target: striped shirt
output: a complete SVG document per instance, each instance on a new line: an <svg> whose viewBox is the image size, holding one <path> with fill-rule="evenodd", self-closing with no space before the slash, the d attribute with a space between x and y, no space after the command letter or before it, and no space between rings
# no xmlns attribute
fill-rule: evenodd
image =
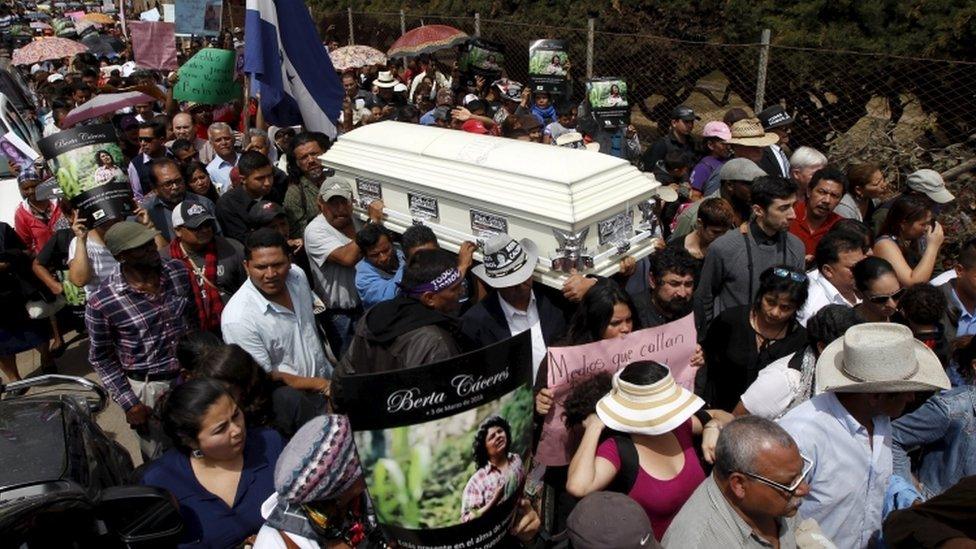
<svg viewBox="0 0 976 549"><path fill-rule="evenodd" d="M161 268L161 282L159 292L155 297L133 289L118 272L112 275L89 297L86 309L86 325L90 335L89 360L116 403L126 410L139 402L126 377L126 373L154 374L179 371L176 351L180 338L197 326L196 306L190 283L189 272L182 262L164 259Z"/></svg>

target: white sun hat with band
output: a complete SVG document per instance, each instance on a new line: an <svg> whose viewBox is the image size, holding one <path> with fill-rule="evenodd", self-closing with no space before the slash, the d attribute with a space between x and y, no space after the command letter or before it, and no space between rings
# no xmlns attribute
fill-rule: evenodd
<svg viewBox="0 0 976 549"><path fill-rule="evenodd" d="M505 288L515 286L524 282L530 278L538 262L539 254L537 247L531 240L527 239L516 241L506 234L500 233L489 238L484 245L483 254L483 263L473 267L472 272L487 285L493 288Z"/></svg>
<svg viewBox="0 0 976 549"><path fill-rule="evenodd" d="M658 435L672 431L693 416L695 412L704 407L704 401L696 395L677 384L670 372L662 379L650 385L637 385L620 379L623 369L613 375L611 391L597 403L596 413L607 427L621 432L633 434Z"/></svg>
<svg viewBox="0 0 976 549"><path fill-rule="evenodd" d="M818 359L816 365L816 393L833 392L882 393L928 391L950 388L950 382L937 355L923 343L914 338L912 332L908 327L894 323L866 323L850 327L844 335L828 345Z"/></svg>

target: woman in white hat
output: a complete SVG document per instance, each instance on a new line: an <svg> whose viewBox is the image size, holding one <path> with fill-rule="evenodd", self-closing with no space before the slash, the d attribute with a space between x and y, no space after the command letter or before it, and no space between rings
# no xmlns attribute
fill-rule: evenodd
<svg viewBox="0 0 976 549"><path fill-rule="evenodd" d="M695 449L694 436L701 436L704 458L710 462L714 459L714 449L721 427L731 419L731 414L718 410L703 411L704 401L676 383L667 367L652 361L633 362L614 375L611 392L598 402L595 413L584 422L585 430L582 441L570 464L566 489L574 497L583 497L593 492L609 488L626 493L643 507L651 521L656 538L660 541L673 518L705 477ZM619 434L601 441L605 426Z"/></svg>

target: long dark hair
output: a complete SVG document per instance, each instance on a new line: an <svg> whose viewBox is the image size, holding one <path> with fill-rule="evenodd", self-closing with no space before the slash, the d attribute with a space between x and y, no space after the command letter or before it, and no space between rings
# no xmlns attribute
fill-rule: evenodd
<svg viewBox="0 0 976 549"><path fill-rule="evenodd" d="M914 223L924 218L933 211L932 205L932 201L926 197L913 195L903 195L895 200L888 212L886 217L879 230L879 236L887 235L899 237L903 223Z"/></svg>
<svg viewBox="0 0 976 549"><path fill-rule="evenodd" d="M268 426L274 422L274 415L271 395L272 389L272 381L264 369L260 367L249 353L236 344L221 346L209 352L206 360L198 364L196 370L199 376L216 380L229 387L235 388L238 395L238 405L244 413L248 425Z"/></svg>
<svg viewBox="0 0 976 549"><path fill-rule="evenodd" d="M198 160L192 160L182 167L182 172L187 192L196 194L191 188L191 182L192 176L195 172L200 171L207 173L209 178L209 173L205 164ZM208 189L207 193L204 196L216 204L219 197L216 189L212 183Z"/></svg>
<svg viewBox="0 0 976 549"><path fill-rule="evenodd" d="M222 397L232 398L225 386L216 380L203 378L198 378L190 380L175 388L168 394L162 407L162 421L165 432L172 440L176 448L185 454L190 454L193 449L191 445L196 442L200 431L202 419L208 409Z"/></svg>
<svg viewBox="0 0 976 549"><path fill-rule="evenodd" d="M614 306L618 304L626 304L631 312L634 330L639 329L636 309L629 295L625 292L613 281L605 279L595 284L586 294L579 305L571 320L566 339L567 345L578 345L601 340L606 329L613 315Z"/></svg>
<svg viewBox="0 0 976 549"><path fill-rule="evenodd" d="M504 430L506 437L506 451L512 447L511 430L509 423L503 418L499 416L491 416L482 422L476 434L472 444L473 458L478 469L483 468L488 462L488 453L485 445L486 443L488 432L492 427L499 427Z"/></svg>
<svg viewBox="0 0 976 549"><path fill-rule="evenodd" d="M764 297L768 294L787 294L792 302L796 304L795 318L796 314L803 306L807 298L809 282L805 274L786 265L781 265L768 268L761 273L758 290L752 304L753 311L759 311ZM794 280L794 277L802 277L802 281Z"/></svg>

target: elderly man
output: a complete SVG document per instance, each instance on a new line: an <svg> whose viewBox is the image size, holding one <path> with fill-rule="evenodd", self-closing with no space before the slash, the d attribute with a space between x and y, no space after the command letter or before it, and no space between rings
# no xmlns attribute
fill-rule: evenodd
<svg viewBox="0 0 976 549"><path fill-rule="evenodd" d="M196 136L193 118L191 114L184 112L180 112L173 117L172 122L174 140L166 143L166 147L172 147L174 141L181 139L185 140L192 144L200 161L207 165L213 159L214 155L213 147L207 139L202 139Z"/></svg>
<svg viewBox="0 0 976 549"><path fill-rule="evenodd" d="M815 382L817 395L788 412L778 423L797 440L801 453L814 462L808 480L812 488L800 507L800 516L817 520L826 536L840 548L862 548L876 542L882 525L882 510L893 465L891 419L902 414L906 405L913 401L916 391L933 391L949 388L950 384L939 358L926 346L914 338L910 328L894 323L867 323L851 327L844 336L826 347L816 362Z"/></svg>
<svg viewBox="0 0 976 549"><path fill-rule="evenodd" d="M320 213L304 229L304 245L310 261L315 293L326 306L324 327L333 353L337 356L342 356L352 336L354 324L361 314L362 309L356 284L356 265L363 257L363 252L354 240L361 223L353 216L351 187L343 179L331 184L323 184L319 189L317 203ZM381 201L374 201L369 207L369 221L374 224L381 225L383 205Z"/></svg>
<svg viewBox="0 0 976 549"><path fill-rule="evenodd" d="M126 421L139 436L141 450L145 461L159 457L170 443L154 410L157 401L177 379L181 370L175 354L180 338L197 327L197 310L188 270L181 262L161 259L155 241L156 231L136 222L122 221L113 225L105 234L105 245L120 265L119 271L107 278L96 291L88 295L85 320L90 337L89 361L116 403L124 410Z"/></svg>
<svg viewBox="0 0 976 549"><path fill-rule="evenodd" d="M568 304L558 294L552 295L531 278L538 261L539 255L536 245L529 239L517 241L506 234L499 234L489 238L484 247L484 262L471 270L490 290L488 296L476 304L461 317L461 331L471 348L481 348L503 340L527 330L531 331L533 369L535 373L545 356L547 347L565 335L567 327L567 316L563 308Z"/></svg>
<svg viewBox="0 0 976 549"><path fill-rule="evenodd" d="M810 489L806 476L813 464L808 457L801 453L796 443L786 431L768 419L747 415L726 424L718 438L713 472L695 491L672 521L662 541L664 548L723 548L764 549L770 547L797 548L798 510L801 499L808 494Z"/></svg>
<svg viewBox="0 0 976 549"><path fill-rule="evenodd" d="M230 126L222 122L214 122L208 129L209 142L213 148L215 156L207 166L207 170L213 183L221 195L230 189L231 185L230 171L237 165L240 155L236 150L234 136Z"/></svg>
<svg viewBox="0 0 976 549"><path fill-rule="evenodd" d="M817 268L807 273L809 282L808 297L797 317L802 326L822 308L831 304L835 304L853 307L862 301L858 298L854 285L853 268L855 264L865 257L864 242L860 236L844 230L833 230L820 240L815 251L815 261Z"/></svg>
<svg viewBox="0 0 976 549"><path fill-rule="evenodd" d="M798 148L790 157L790 172L789 176L797 185L799 189L799 196L806 197L806 190L814 174L827 165L827 157L820 152L810 147L803 146Z"/></svg>

